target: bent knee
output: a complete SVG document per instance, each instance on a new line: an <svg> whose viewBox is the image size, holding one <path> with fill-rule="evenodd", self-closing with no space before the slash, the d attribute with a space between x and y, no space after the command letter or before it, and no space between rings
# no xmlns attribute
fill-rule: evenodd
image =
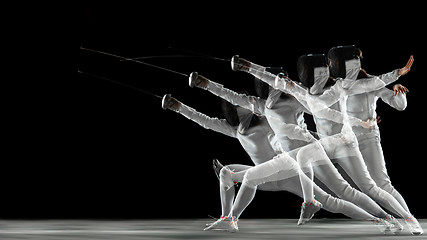
<svg viewBox="0 0 427 240"><path fill-rule="evenodd" d="M232 171L227 168L228 167L223 167L220 171L220 175L219 173L220 179L220 186L227 190L232 187L233 187L234 183L232 179Z"/></svg>

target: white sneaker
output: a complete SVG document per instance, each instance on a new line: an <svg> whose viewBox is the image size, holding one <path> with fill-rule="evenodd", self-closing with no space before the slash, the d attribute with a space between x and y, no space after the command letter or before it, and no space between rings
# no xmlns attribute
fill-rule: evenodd
<svg viewBox="0 0 427 240"><path fill-rule="evenodd" d="M300 217L298 221L297 225L302 225L309 221L314 215L317 212L323 207L322 204L315 200L312 201L314 202L307 203L303 202L301 209Z"/></svg>
<svg viewBox="0 0 427 240"><path fill-rule="evenodd" d="M380 218L376 218L374 221L374 225L376 225L381 232L385 234L389 232L391 232L392 227L393 229L393 224L385 220Z"/></svg>
<svg viewBox="0 0 427 240"><path fill-rule="evenodd" d="M388 215L385 219L385 221L386 221L392 225L390 229L391 232L395 234L401 233L404 228L397 219L395 219L392 215Z"/></svg>
<svg viewBox="0 0 427 240"><path fill-rule="evenodd" d="M230 223L228 231L232 233L234 233L238 231L239 231L238 224L237 225L238 219L234 217L232 217L231 223Z"/></svg>
<svg viewBox="0 0 427 240"><path fill-rule="evenodd" d="M207 222L205 230L204 228L203 231L212 230L224 230L228 229L228 226L226 225L229 225L231 221L231 218L227 217L228 216L224 217L222 216L216 220L216 221L212 223L208 223Z"/></svg>
<svg viewBox="0 0 427 240"><path fill-rule="evenodd" d="M223 231L227 231L233 233L238 231L238 227L237 223L238 219L237 218L229 217L222 217L216 221L209 226L204 229L204 231L213 230Z"/></svg>
<svg viewBox="0 0 427 240"><path fill-rule="evenodd" d="M411 215L411 217L406 218L405 221L407 224L410 232L414 235L422 235L423 233L423 228L422 230L421 226L415 217Z"/></svg>

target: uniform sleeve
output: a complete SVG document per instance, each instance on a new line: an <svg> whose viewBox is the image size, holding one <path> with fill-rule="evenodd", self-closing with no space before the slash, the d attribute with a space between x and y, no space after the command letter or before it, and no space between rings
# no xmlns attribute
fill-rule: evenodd
<svg viewBox="0 0 427 240"><path fill-rule="evenodd" d="M301 100L305 100L305 96L308 94L308 90L304 87L288 78L282 78L277 75L273 74L269 72L265 71L265 67L251 63L251 67L248 72L250 73L259 79L266 83L272 87L281 91L292 95L297 98Z"/></svg>
<svg viewBox="0 0 427 240"><path fill-rule="evenodd" d="M380 89L386 86L385 82L377 77L368 78L355 80L337 79L335 84L321 95L316 98L308 100L308 103L313 105L317 107L316 110L317 111L321 110L326 107L329 107L338 102L341 97L354 95L374 91ZM311 110L314 111L314 109Z"/></svg>
<svg viewBox="0 0 427 240"><path fill-rule="evenodd" d="M386 103L392 107L400 111L402 111L406 109L407 105L407 101L406 94L399 93L398 92L396 96L394 95L394 91L386 88L382 88L376 92L376 96L377 96L383 100Z"/></svg>
<svg viewBox="0 0 427 240"><path fill-rule="evenodd" d="M235 105L237 105L250 110L261 115L264 115L265 104L265 100L262 99L258 97L245 95L246 94L240 94L233 91L224 87L223 86L223 85L217 83L210 80L209 81L207 86L207 90L214 94Z"/></svg>
<svg viewBox="0 0 427 240"><path fill-rule="evenodd" d="M266 67L264 67L262 66L251 62L251 65L248 72L262 81L268 84L273 87L275 83L276 75L266 71Z"/></svg>
<svg viewBox="0 0 427 240"><path fill-rule="evenodd" d="M236 137L237 135L237 128L232 126L224 119L212 118L206 115L201 113L190 107L181 103L181 108L177 111L182 114L182 115L195 122L206 129L209 129L226 135L232 137Z"/></svg>
<svg viewBox="0 0 427 240"><path fill-rule="evenodd" d="M308 90L304 87L288 78L282 78L277 75L271 73L267 71L265 67L256 64L251 62L251 66L248 72L259 79L275 89L282 91L295 97L306 109L310 110L307 104L307 100Z"/></svg>
<svg viewBox="0 0 427 240"><path fill-rule="evenodd" d="M334 109L328 108L316 112L316 117L329 120L337 123L344 124L345 119L343 113ZM362 120L354 117L348 116L348 120L351 126L361 126L362 124Z"/></svg>
<svg viewBox="0 0 427 240"><path fill-rule="evenodd" d="M343 80L342 83L343 88L345 91L345 95L349 96L368 92L374 91L382 88L386 86L385 82L380 79L380 78L376 77L373 77L369 78L360 79L353 81Z"/></svg>
<svg viewBox="0 0 427 240"><path fill-rule="evenodd" d="M308 114L312 114L312 112L311 112L307 103L305 100L300 100L302 99L294 98L297 100L297 104L296 108L303 112Z"/></svg>
<svg viewBox="0 0 427 240"><path fill-rule="evenodd" d="M370 78L359 79L355 81L345 81L347 80L342 81L342 85L345 91L345 95L349 96L378 90L396 81L400 77L398 74L398 69L397 69L393 71L376 77L377 76L368 77Z"/></svg>
<svg viewBox="0 0 427 240"><path fill-rule="evenodd" d="M393 71L385 74L379 75L378 78L382 80L386 85L388 85L396 81L397 81L400 76L398 73L399 69L397 69Z"/></svg>

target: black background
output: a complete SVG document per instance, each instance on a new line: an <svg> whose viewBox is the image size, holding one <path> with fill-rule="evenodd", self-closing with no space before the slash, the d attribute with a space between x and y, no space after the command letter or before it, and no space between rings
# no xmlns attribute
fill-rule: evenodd
<svg viewBox="0 0 427 240"><path fill-rule="evenodd" d="M212 170L212 159L217 158L224 164L236 163L252 164L237 140L206 129L171 111L161 109L161 99L97 78L77 72L83 71L126 83L161 96L168 92L184 103L210 116L221 118L218 98L200 89L190 89L186 77L132 62L121 62L115 58L81 50L82 47L130 57L161 55L192 55L179 49L185 49L227 59L237 54L253 62L266 66L283 66L289 73L291 78L296 79L296 60L302 54L327 52L333 46L354 44L363 50L362 66L369 74L378 75L404 66L411 54L416 58L410 73L397 81L409 89L407 110L400 112L379 101L377 111L382 120L380 124L384 153L392 182L405 198L413 214L419 218L427 218L427 213L422 203L425 192L425 122L424 71L425 65L422 16L417 10L419 6L383 6L377 9L362 4L344 6L324 5L310 6L306 3L287 5L263 2L253 3L244 2L231 5L214 2L191 4L161 2L157 4L130 5L125 3L113 5L95 4L55 8L47 13L30 11L25 30L15 29L19 34L15 45L19 51L13 59L11 81L5 81L11 91L7 91L5 135L2 182L1 218L204 218L208 215L220 216L220 205L217 180ZM232 71L229 62L198 58L157 58L144 61L187 74L195 71L234 90L245 90L253 94L253 78L248 74ZM285 192L259 192L242 217L264 217L295 218L299 216L300 198ZM343 217L322 210L316 217Z"/></svg>

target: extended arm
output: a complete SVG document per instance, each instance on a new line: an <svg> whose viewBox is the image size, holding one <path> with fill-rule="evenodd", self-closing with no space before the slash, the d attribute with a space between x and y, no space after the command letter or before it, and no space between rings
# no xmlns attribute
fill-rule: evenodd
<svg viewBox="0 0 427 240"><path fill-rule="evenodd" d="M234 70L244 71L249 73L276 89L278 89L284 92L292 95L299 101L308 109L312 112L316 112L328 107L329 107L338 101L340 97L343 92L341 85L336 86L337 84L332 87L321 95L310 95L306 88L293 81L287 77L282 77L265 71L266 68L260 65L251 62L245 59L234 56L232 60L232 65ZM385 85L381 80L377 79L377 83L383 83L377 87L375 90ZM361 87L367 87L362 83L358 83ZM358 85L353 88L358 89Z"/></svg>
<svg viewBox="0 0 427 240"><path fill-rule="evenodd" d="M220 84L210 80L196 73L192 73L190 76L190 86L195 86L207 90L215 95L220 97L229 102L235 105L237 105L250 110L261 115L265 114L264 113L265 105L265 100L258 97L253 96L249 96L245 94L240 94L224 87L224 86Z"/></svg>
<svg viewBox="0 0 427 240"><path fill-rule="evenodd" d="M343 79L338 79L334 85L325 91L320 95L313 95L309 94L307 90L298 84L294 83L289 85L289 79L282 79L278 81L282 82L278 84L279 88L281 86L289 93L293 95L299 100L305 100L310 110L314 113L322 110L328 108L337 102L338 102L341 97L349 96L377 90L382 88L386 86L385 82L383 82L380 78L376 77L371 77L373 78L360 79L356 81L347 80Z"/></svg>
<svg viewBox="0 0 427 240"><path fill-rule="evenodd" d="M378 90L384 87L386 85L388 85L396 81L401 76L405 75L409 72L414 60L413 56L411 55L407 63L403 68L397 69L391 72L376 77L364 79L360 79L350 84L352 86L346 87L345 81L343 84L344 89L346 89L346 95L352 95ZM379 83L378 79L381 81ZM380 86L384 84L383 87Z"/></svg>
<svg viewBox="0 0 427 240"><path fill-rule="evenodd" d="M413 62L413 58L412 55L406 66L402 68L380 76L362 79L356 81L340 79L330 88L321 95L310 95L307 89L292 81L288 77L282 78L278 77L275 75L265 71L265 67L255 64L244 59L233 57L232 64L234 70L244 71L248 72L257 77L271 86L276 89L278 89L294 96L299 100L307 101L312 112L319 111L336 103L342 97L378 90L395 81L402 75L408 73Z"/></svg>
<svg viewBox="0 0 427 240"><path fill-rule="evenodd" d="M181 114L187 118L195 122L206 129L209 129L226 135L232 137L237 137L237 127L232 126L224 119L212 118L204 114L199 112L192 108L180 102L174 98L169 95L165 95L163 98L162 105L163 108L172 110Z"/></svg>
<svg viewBox="0 0 427 240"><path fill-rule="evenodd" d="M276 82L280 75L276 75L266 71L267 68L263 66L253 63L245 59L241 58L237 56L233 56L232 61L232 69L236 71L241 71L249 73L272 87L276 89L283 90L275 87Z"/></svg>

